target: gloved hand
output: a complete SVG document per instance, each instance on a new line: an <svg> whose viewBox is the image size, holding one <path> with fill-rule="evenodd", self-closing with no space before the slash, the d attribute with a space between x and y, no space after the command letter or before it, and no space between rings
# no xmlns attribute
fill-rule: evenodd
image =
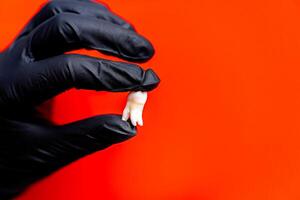
<svg viewBox="0 0 300 200"><path fill-rule="evenodd" d="M149 91L155 88L159 82L158 76L150 69L144 70L137 65L123 62L117 62L76 54L63 54L68 51L82 48L95 49L103 53L117 56L126 60L139 62L146 61L151 58L154 52L153 48L149 41L137 33L131 25L111 12L106 6L89 1L53 1L45 5L41 10L29 23L13 43L0 56L0 199L11 199L25 189L28 185L67 164L93 152L100 150L133 137L136 133L135 127L129 122L121 120L121 115L107 115L97 116L60 126L54 125L39 115L36 108L41 103L70 88L87 89L117 92L126 91Z"/></svg>

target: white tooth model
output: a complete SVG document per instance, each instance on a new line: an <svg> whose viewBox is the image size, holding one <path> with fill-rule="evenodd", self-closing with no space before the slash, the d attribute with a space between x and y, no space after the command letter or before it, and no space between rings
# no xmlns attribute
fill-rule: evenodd
<svg viewBox="0 0 300 200"><path fill-rule="evenodd" d="M142 115L144 106L147 100L147 92L138 91L136 92L130 92L128 96L126 105L123 111L122 120L126 121L130 118L131 123L135 126L138 124L138 125L143 126L143 122Z"/></svg>

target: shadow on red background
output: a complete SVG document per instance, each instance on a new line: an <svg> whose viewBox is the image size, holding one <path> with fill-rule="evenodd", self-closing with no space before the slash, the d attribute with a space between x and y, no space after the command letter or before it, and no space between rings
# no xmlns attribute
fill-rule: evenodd
<svg viewBox="0 0 300 200"><path fill-rule="evenodd" d="M163 81L158 89L150 93L149 99L144 115L145 126L139 129L138 136L127 142L93 154L76 162L34 185L17 200L61 200L65 199L154 200L164 199L181 200L265 200L300 199L300 150L299 146L300 134L300 78L299 58L300 42L299 16L300 4L295 0L259 0L249 1L227 0L193 0L187 1L171 0L127 0L110 0L105 1L113 10L133 23L139 32L148 37L153 43L156 49L156 56L142 67L153 67ZM125 100L126 94L71 90L57 97L54 102L53 120L58 123L64 123L101 113L121 113ZM0 4L0 44L3 48L11 41L44 1L40 0L2 0ZM89 55L103 56L95 52L80 51Z"/></svg>

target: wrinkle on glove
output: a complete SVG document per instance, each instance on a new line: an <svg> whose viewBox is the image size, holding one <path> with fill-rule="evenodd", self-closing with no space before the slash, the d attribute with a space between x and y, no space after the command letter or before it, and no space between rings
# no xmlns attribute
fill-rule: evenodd
<svg viewBox="0 0 300 200"><path fill-rule="evenodd" d="M62 167L86 155L106 148L112 145L129 139L136 135L136 128L130 123L121 119L121 115L100 115L68 124L59 126L53 124L46 119L40 116L36 110L37 106L60 93L72 88L114 92L137 91L149 91L155 89L160 82L159 78L152 69L145 70L136 64L124 62L118 62L76 54L65 54L65 52L82 48L98 50L103 53L113 55L126 60L138 62L144 62L150 59L154 53L153 46L147 39L136 32L132 25L112 12L104 5L89 1L55 0L45 5L32 19L12 44L0 56L0 200L12 199L22 192L32 183L48 175Z"/></svg>

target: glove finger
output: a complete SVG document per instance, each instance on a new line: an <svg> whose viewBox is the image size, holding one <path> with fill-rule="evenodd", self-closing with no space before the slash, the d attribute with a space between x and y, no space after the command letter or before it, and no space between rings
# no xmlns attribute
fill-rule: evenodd
<svg viewBox="0 0 300 200"><path fill-rule="evenodd" d="M67 51L83 48L90 49L94 49L106 54L114 55L127 60L134 61L145 61L151 58L154 53L154 49L149 41L137 33L121 27L109 22L91 17L83 16L67 13L62 13L52 18L45 23L41 24L36 30L31 33L28 39L28 54L35 60L39 60L61 54Z"/></svg>
<svg viewBox="0 0 300 200"><path fill-rule="evenodd" d="M107 5L103 3L86 0L56 0L52 2L51 1L52 5L50 7L48 12L55 12L52 10L56 10L55 14L64 13L62 12L69 13L73 13L82 15L87 16L91 16L96 18L105 20L130 30L135 31L134 27L128 22L118 15L111 10Z"/></svg>
<svg viewBox="0 0 300 200"><path fill-rule="evenodd" d="M106 148L112 145L129 139L136 135L136 129L129 123L121 120L121 115L101 115L71 123L63 126L45 126L38 123L30 124L23 122L19 122L13 121L6 123L6 127L0 126L1 133L0 160L0 199L11 199L22 191L28 186L34 182L50 174L56 170L86 155Z"/></svg>
<svg viewBox="0 0 300 200"><path fill-rule="evenodd" d="M24 70L20 71L13 87L14 93L9 102L11 106L6 106L2 109L6 107L14 107L18 105L22 106L29 105L33 106L41 103L51 98L64 91L74 87L78 89L84 89L108 91L114 92L133 91L148 91L153 89L158 86L160 80L153 70L150 69L144 70L136 64L121 62L117 62L76 54L66 54L43 60L33 63Z"/></svg>
<svg viewBox="0 0 300 200"><path fill-rule="evenodd" d="M59 132L62 132L64 136L63 141L74 142L73 144L85 149L92 150L98 150L116 143L119 143L131 138L136 135L136 129L128 122L122 120L120 115L114 115L109 114L105 115L100 115L68 124L61 127ZM100 144L104 144L102 148ZM87 143L83 140L86 139ZM75 143L78 141L78 144ZM87 142L91 141L91 143Z"/></svg>
<svg viewBox="0 0 300 200"><path fill-rule="evenodd" d="M134 30L133 26L120 17L115 14L111 11L105 6L101 4L88 1L72 1L68 0L60 1L55 0L57 1L52 1L47 4L42 8L40 12L31 19L29 23L20 34L19 37L25 36L32 31L42 23L54 16L63 13L71 13L80 15L85 16L89 16L105 20L128 29Z"/></svg>
<svg viewBox="0 0 300 200"><path fill-rule="evenodd" d="M128 122L122 120L120 115L114 115L108 114L106 115L100 115L85 119L61 126L59 126L51 130L52 132L44 137L40 136L38 144L35 144L36 148L28 159L34 158L34 160L42 161L44 167L49 171L67 164L86 155L106 148L114 144L128 140L136 135L136 128Z"/></svg>

